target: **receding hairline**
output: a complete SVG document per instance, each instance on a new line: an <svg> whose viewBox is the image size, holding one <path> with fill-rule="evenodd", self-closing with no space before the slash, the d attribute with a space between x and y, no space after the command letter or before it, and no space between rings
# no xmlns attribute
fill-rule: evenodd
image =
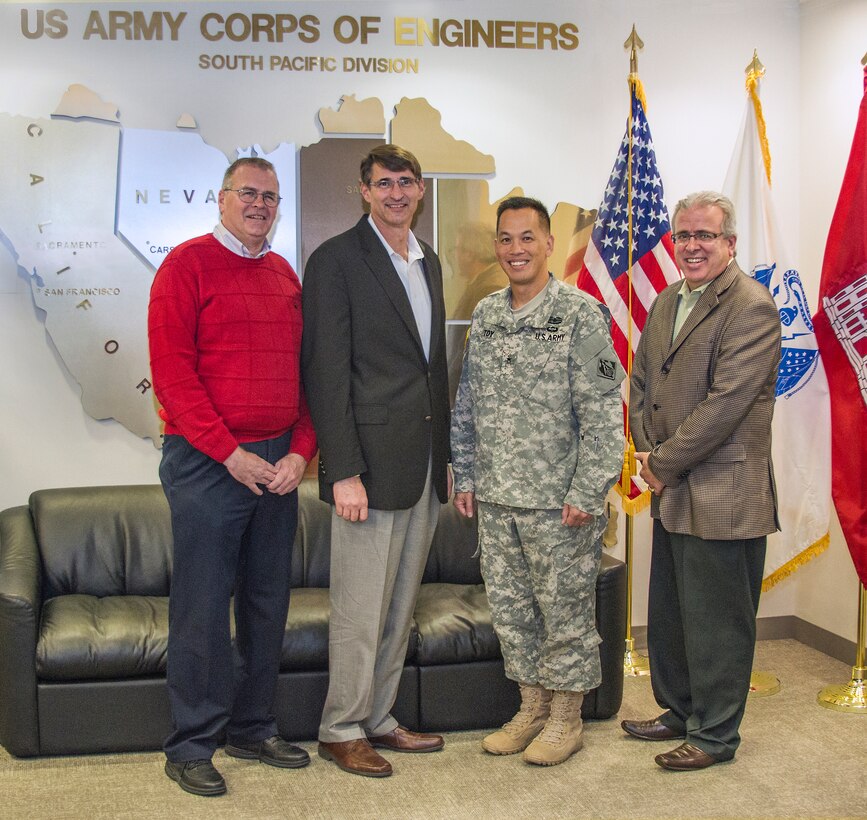
<svg viewBox="0 0 867 820"><path fill-rule="evenodd" d="M224 189L230 186L235 173L242 167L253 167L259 170L272 173L279 184L275 167L271 162L261 157L242 157L235 160L225 171L221 187Z"/></svg>

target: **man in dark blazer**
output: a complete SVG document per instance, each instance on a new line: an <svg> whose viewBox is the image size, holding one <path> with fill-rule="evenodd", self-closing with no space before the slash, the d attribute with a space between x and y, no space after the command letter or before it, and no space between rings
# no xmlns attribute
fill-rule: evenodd
<svg viewBox="0 0 867 820"><path fill-rule="evenodd" d="M651 307L635 358L632 376L629 416L642 476L653 492L651 514L654 521L648 616L648 642L652 686L657 702L667 710L654 720L622 721L626 733L647 740L685 739L682 745L655 758L660 767L675 770L699 769L733 758L740 741L738 731L748 694L755 642L755 620L761 587L767 534L778 529L776 495L771 457L771 425L780 352L780 319L767 287L741 272L735 261L736 230L732 203L720 194L699 191L678 202L673 216L675 256L685 279L666 288Z"/></svg>
<svg viewBox="0 0 867 820"><path fill-rule="evenodd" d="M319 480L321 498L333 505L331 555L329 647L329 688L319 732L319 754L346 771L367 776L389 776L393 768L374 748L405 752L429 752L443 748L442 737L417 733L400 726L391 715L404 662L415 603L440 507L449 498L449 411L441 264L432 249L412 235L411 222L426 189L417 158L397 145L375 147L361 163L361 193L371 210L352 229L323 243L309 258L304 275L302 367L311 413L320 443Z"/></svg>

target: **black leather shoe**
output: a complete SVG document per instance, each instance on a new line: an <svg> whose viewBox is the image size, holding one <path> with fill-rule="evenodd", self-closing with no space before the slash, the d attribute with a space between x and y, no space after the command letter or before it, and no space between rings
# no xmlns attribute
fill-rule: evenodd
<svg viewBox="0 0 867 820"><path fill-rule="evenodd" d="M225 745L225 751L228 756L244 759L257 759L263 763L282 768L299 768L309 764L310 758L306 751L289 743L277 734L267 739L247 744L234 743Z"/></svg>
<svg viewBox="0 0 867 820"><path fill-rule="evenodd" d="M679 733L671 729L662 723L658 718L652 720L632 721L625 720L621 722L621 728L629 734L640 739L647 740L657 741L677 739L681 739L685 737L685 733Z"/></svg>
<svg viewBox="0 0 867 820"><path fill-rule="evenodd" d="M165 770L168 777L178 783L181 788L189 793L200 796L218 796L226 793L226 785L223 778L213 765L211 761L202 759L175 763L166 759Z"/></svg>
<svg viewBox="0 0 867 820"><path fill-rule="evenodd" d="M654 760L658 765L666 769L677 771L685 771L703 769L713 765L720 761L690 743L684 743L675 749L669 752L657 755Z"/></svg>

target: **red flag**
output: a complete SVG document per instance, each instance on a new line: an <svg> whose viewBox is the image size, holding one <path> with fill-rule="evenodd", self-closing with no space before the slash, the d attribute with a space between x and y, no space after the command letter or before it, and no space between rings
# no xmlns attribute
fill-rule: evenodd
<svg viewBox="0 0 867 820"><path fill-rule="evenodd" d="M631 97L631 116L594 223L591 238L584 251L583 243L575 243L576 251L566 261L566 275L580 267L576 284L607 306L611 313L614 348L625 370L631 374L631 363L649 309L659 292L680 278L673 254L670 224L639 81L630 81ZM634 481L629 491L620 493L624 496L624 508L630 511L625 501L640 495ZM575 235L583 226L580 215ZM629 247L629 233L632 237L632 253ZM624 405L628 397L624 392Z"/></svg>
<svg viewBox="0 0 867 820"><path fill-rule="evenodd" d="M867 587L867 438L864 432L867 428L867 68L865 68L864 85L865 93L861 103L852 147L839 198L829 231L823 264L819 295L822 309L815 316L815 330L828 378L831 400L832 450L832 493L839 519L861 583Z"/></svg>

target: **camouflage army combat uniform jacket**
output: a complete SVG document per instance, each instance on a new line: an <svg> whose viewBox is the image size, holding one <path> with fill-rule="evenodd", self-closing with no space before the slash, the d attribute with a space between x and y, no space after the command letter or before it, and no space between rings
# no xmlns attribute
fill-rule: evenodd
<svg viewBox="0 0 867 820"><path fill-rule="evenodd" d="M566 503L595 516L603 513L605 497L621 467L623 447L621 398L619 387L625 375L612 348L607 312L592 298L552 277L546 298L532 314L516 321L511 311L509 287L484 298L474 311L452 422L452 456L456 492L474 492L479 501L530 509L559 509Z"/></svg>

